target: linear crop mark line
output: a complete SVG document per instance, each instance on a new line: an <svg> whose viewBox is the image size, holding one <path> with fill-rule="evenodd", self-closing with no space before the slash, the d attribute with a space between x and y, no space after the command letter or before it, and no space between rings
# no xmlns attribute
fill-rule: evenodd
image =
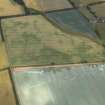
<svg viewBox="0 0 105 105"><path fill-rule="evenodd" d="M105 2L105 1L98 1L100 2L95 2L87 5L86 7L91 14L96 18L97 18L99 17L95 14L96 13L92 11L91 7L95 6L96 5L104 4Z"/></svg>
<svg viewBox="0 0 105 105"><path fill-rule="evenodd" d="M72 4L74 8L76 8L81 15L86 19L87 19L89 23L90 20L79 11L78 8L77 9L75 5L71 0L67 0L70 1L68 2ZM98 17L91 9L88 5L86 7L87 9L93 16L94 17L97 19ZM95 29L96 30L93 30L96 34L99 39L101 39L99 32ZM105 47L104 45L101 46ZM104 3L102 2L101 2L99 3ZM95 2L94 4L96 4ZM93 4L92 3L92 5L93 5Z"/></svg>
<svg viewBox="0 0 105 105"><path fill-rule="evenodd" d="M94 5L99 5L105 3L105 1L100 1L98 2L92 3L88 5L87 4L87 8L90 13L91 14L92 14L95 19L98 19L98 17L95 12L92 11L91 7L96 6ZM99 39L101 40L101 37L97 29L95 27L95 31ZM105 44L102 44L103 47L105 47Z"/></svg>
<svg viewBox="0 0 105 105"><path fill-rule="evenodd" d="M0 69L0 72L7 71L8 70L8 66L7 68Z"/></svg>
<svg viewBox="0 0 105 105"><path fill-rule="evenodd" d="M73 1L69 0L68 1L73 7L74 8L85 18L88 22L90 21L84 14L80 12L79 8L82 8L80 7L75 6L75 3ZM86 7L86 6L85 5L85 7Z"/></svg>
<svg viewBox="0 0 105 105"><path fill-rule="evenodd" d="M2 26L1 19L0 20L0 32L3 43L5 40L5 38L4 38Z"/></svg>
<svg viewBox="0 0 105 105"><path fill-rule="evenodd" d="M96 13L92 11L90 6L87 6L87 10L91 13L90 14L94 15L92 16L95 17L97 20L98 16L95 14Z"/></svg>
<svg viewBox="0 0 105 105"><path fill-rule="evenodd" d="M99 17L95 14L96 13L92 11L91 7L92 7L96 5L104 4L105 2L105 1L100 1L98 2L92 3L87 5L86 7L91 14L96 18L97 18Z"/></svg>
<svg viewBox="0 0 105 105"><path fill-rule="evenodd" d="M99 2L95 2L88 4L88 6L92 6L101 4L105 3L105 1L97 1Z"/></svg>

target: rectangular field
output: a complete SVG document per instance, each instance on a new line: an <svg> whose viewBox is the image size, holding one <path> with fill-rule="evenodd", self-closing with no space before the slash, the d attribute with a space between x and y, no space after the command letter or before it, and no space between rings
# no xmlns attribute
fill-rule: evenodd
<svg viewBox="0 0 105 105"><path fill-rule="evenodd" d="M105 101L104 99L105 95L104 93L105 89L104 87L105 87L104 81L105 79L105 65L101 64L99 65L82 65L76 66L54 67L50 67L26 68L18 68L13 71L14 72L13 75L17 92L20 100L22 100L19 102L23 105L42 105L42 103L45 105L70 105L70 103L73 105L102 105L100 104L104 105Z"/></svg>
<svg viewBox="0 0 105 105"><path fill-rule="evenodd" d="M35 16L29 16L16 18L6 19L3 20L2 23L3 28L7 46L8 46L9 58L10 63L14 66L20 66L39 65L45 65L64 64L76 63L93 62L101 62L105 60L105 52L104 48L100 45L89 39L85 37L82 36L84 35L77 33L66 33L55 26L53 25L42 16L41 15L37 15Z"/></svg>

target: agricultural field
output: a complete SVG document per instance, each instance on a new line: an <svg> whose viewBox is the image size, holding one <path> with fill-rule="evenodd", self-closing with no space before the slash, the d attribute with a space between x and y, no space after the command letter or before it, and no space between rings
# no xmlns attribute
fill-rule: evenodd
<svg viewBox="0 0 105 105"><path fill-rule="evenodd" d="M25 3L28 8L31 8L35 10L41 10L41 9L38 4L37 1L38 0L24 0Z"/></svg>
<svg viewBox="0 0 105 105"><path fill-rule="evenodd" d="M0 70L2 70L4 68L8 67L8 61L5 47L4 42L0 41Z"/></svg>
<svg viewBox="0 0 105 105"><path fill-rule="evenodd" d="M26 2L27 7L31 8L42 11L48 11L60 9L71 8L72 8L72 5L69 4L68 0L24 0L25 4Z"/></svg>
<svg viewBox="0 0 105 105"><path fill-rule="evenodd" d="M14 4L16 3L12 1L14 0L0 0L0 16L4 16L15 15L24 13L24 12L20 6L16 4Z"/></svg>
<svg viewBox="0 0 105 105"><path fill-rule="evenodd" d="M81 4L85 5L97 2L105 1L105 0L80 0Z"/></svg>
<svg viewBox="0 0 105 105"><path fill-rule="evenodd" d="M96 25L96 29L98 32L101 38L102 43L105 43L105 23L97 23Z"/></svg>
<svg viewBox="0 0 105 105"><path fill-rule="evenodd" d="M9 59L10 63L14 66L21 66L38 65L42 65L61 64L77 63L88 62L98 62L103 61L105 60L105 56L104 51L105 53L104 47L88 38L84 37L85 36L83 32L79 35L79 33L75 32L67 33L54 26L53 24L47 21L44 17L40 15L35 15L37 16L29 16L16 18L6 19L2 20L2 24L3 30L6 40L6 44L8 45Z"/></svg>
<svg viewBox="0 0 105 105"><path fill-rule="evenodd" d="M105 88L105 83L104 85L105 75L105 65L99 64L101 65L89 65L73 66L53 67L40 67L36 68L32 67L28 68L18 68L14 69L13 74L14 79L16 87L18 88L16 88L20 101L21 99L20 103L23 105L41 105L42 102L45 105L71 105L69 104L76 105L100 105L105 103L104 96L105 98L105 92L104 94Z"/></svg>
<svg viewBox="0 0 105 105"><path fill-rule="evenodd" d="M75 32L80 33L78 34L85 33L83 34L94 39L96 38L97 40L97 36L93 28L91 23L88 22L86 18L84 18L80 12L75 9L71 10L69 10L65 11L67 10L63 11L59 11L51 13L46 13L47 18L53 23L54 23L63 30L67 32Z"/></svg>
<svg viewBox="0 0 105 105"><path fill-rule="evenodd" d="M105 0L0 0L0 105L48 105L104 105L105 103L104 97L105 97L104 91L105 91L104 83L105 77L105 65L101 63L105 62L105 7Z"/></svg>
<svg viewBox="0 0 105 105"><path fill-rule="evenodd" d="M102 3L102 4L91 6L91 10L94 11L95 14L99 17L105 17L105 3Z"/></svg>
<svg viewBox="0 0 105 105"><path fill-rule="evenodd" d="M8 70L4 70L6 71L0 71L0 105L16 105L14 95L12 88L12 86L8 72Z"/></svg>
<svg viewBox="0 0 105 105"><path fill-rule="evenodd" d="M103 1L105 1L105 0L69 0L75 3L75 5L84 6L85 6L89 4L97 3Z"/></svg>
<svg viewBox="0 0 105 105"><path fill-rule="evenodd" d="M88 11L87 7L82 7L78 9L83 16L92 24L91 21L95 19L96 18L92 15L94 14L91 14L89 10ZM93 24L92 26L94 26Z"/></svg>

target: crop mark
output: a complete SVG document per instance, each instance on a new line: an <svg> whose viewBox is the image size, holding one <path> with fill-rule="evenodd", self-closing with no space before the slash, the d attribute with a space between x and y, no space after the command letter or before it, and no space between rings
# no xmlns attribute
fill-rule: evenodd
<svg viewBox="0 0 105 105"><path fill-rule="evenodd" d="M1 18L0 21L0 33L2 41L4 42L5 40L2 27Z"/></svg>

